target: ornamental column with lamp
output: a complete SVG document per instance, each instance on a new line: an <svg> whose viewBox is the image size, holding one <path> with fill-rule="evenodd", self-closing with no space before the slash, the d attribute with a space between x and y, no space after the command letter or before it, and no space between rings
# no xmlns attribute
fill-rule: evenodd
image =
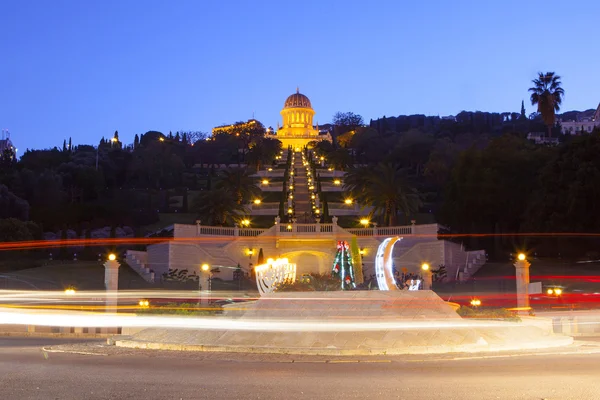
<svg viewBox="0 0 600 400"><path fill-rule="evenodd" d="M429 264L425 263L424 262L421 266L423 281L422 289L425 290L432 290L432 273Z"/></svg>
<svg viewBox="0 0 600 400"><path fill-rule="evenodd" d="M108 260L104 263L105 271L105 277L104 281L106 292L106 299L105 303L106 307L106 312L116 312L118 300L118 287L119 271L120 263L116 259L116 255L112 253L108 255Z"/></svg>
<svg viewBox="0 0 600 400"><path fill-rule="evenodd" d="M523 252L517 255L517 260L514 264L516 271L516 283L517 305L520 314L528 314L530 309L529 294L530 273L529 269L531 265L526 259L526 256Z"/></svg>
<svg viewBox="0 0 600 400"><path fill-rule="evenodd" d="M211 269L210 265L205 263L201 265L200 272L200 278L199 282L200 288L200 304L204 305L208 305L210 301L210 292L211 290L210 285L211 273L210 269Z"/></svg>

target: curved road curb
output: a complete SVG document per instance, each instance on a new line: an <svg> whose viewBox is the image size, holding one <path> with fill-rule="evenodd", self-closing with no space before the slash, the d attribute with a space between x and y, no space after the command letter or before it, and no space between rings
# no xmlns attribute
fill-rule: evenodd
<svg viewBox="0 0 600 400"><path fill-rule="evenodd" d="M114 340L114 344L118 347L140 349L164 350L198 352L217 352L263 354L325 355L330 356L363 356L386 355L431 354L460 353L474 353L530 350L552 348L573 345L573 337L552 337L545 340L507 345L473 345L448 347L440 346L432 347L422 346L382 349L351 349L329 348L283 348L248 346L222 346L151 342L131 340Z"/></svg>

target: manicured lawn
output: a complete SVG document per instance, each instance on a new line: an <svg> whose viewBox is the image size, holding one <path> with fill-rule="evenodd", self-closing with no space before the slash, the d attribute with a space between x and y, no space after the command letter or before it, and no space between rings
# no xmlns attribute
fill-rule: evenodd
<svg viewBox="0 0 600 400"><path fill-rule="evenodd" d="M44 290L63 290L68 287L73 287L78 290L104 290L104 277L105 269L101 262L95 261L46 261L44 266L35 268L25 269L10 273L5 274L23 281L28 282L39 289ZM150 287L138 274L128 267L126 263L121 263L121 267L119 270L119 289L134 289ZM27 286L20 285L21 289ZM8 285L11 284L9 279Z"/></svg>
<svg viewBox="0 0 600 400"><path fill-rule="evenodd" d="M325 197L329 203L343 203L345 199L348 195L343 192L324 192ZM323 197L321 197L321 200L323 200Z"/></svg>
<svg viewBox="0 0 600 400"><path fill-rule="evenodd" d="M250 227L253 228L269 228L273 226L274 222L275 216L259 215L261 216L252 216L250 217L251 223Z"/></svg>
<svg viewBox="0 0 600 400"><path fill-rule="evenodd" d="M142 236L147 233L155 232L170 225L177 223L178 224L195 224L196 215L191 213L159 213L159 220L155 223L141 227L140 230Z"/></svg>

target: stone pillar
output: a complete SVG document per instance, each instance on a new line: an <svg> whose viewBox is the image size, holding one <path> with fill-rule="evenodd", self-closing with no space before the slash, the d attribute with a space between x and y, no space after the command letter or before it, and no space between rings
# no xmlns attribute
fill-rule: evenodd
<svg viewBox="0 0 600 400"><path fill-rule="evenodd" d="M422 270L423 284L423 290L432 290L432 275L431 268L426 269L428 270Z"/></svg>
<svg viewBox="0 0 600 400"><path fill-rule="evenodd" d="M196 232L197 232L196 235L199 236L200 234L200 228L201 220L197 220L195 221L197 229Z"/></svg>
<svg viewBox="0 0 600 400"><path fill-rule="evenodd" d="M203 305L208 305L210 301L210 291L211 293L210 283L211 271L204 271L200 270L200 278L199 282L200 286L200 303Z"/></svg>
<svg viewBox="0 0 600 400"><path fill-rule="evenodd" d="M105 277L106 301L106 312L117 312L118 294L118 287L119 271L120 263L116 260L109 260L104 263L105 271Z"/></svg>
<svg viewBox="0 0 600 400"><path fill-rule="evenodd" d="M529 309L530 305L529 298L529 291L530 276L529 269L531 264L523 257L523 260L519 257L514 264L516 271L516 285L517 303L517 307L523 310L519 310L519 314L529 314Z"/></svg>
<svg viewBox="0 0 600 400"><path fill-rule="evenodd" d="M234 236L237 236L235 237L239 236L239 228L238 224L235 224L234 227Z"/></svg>

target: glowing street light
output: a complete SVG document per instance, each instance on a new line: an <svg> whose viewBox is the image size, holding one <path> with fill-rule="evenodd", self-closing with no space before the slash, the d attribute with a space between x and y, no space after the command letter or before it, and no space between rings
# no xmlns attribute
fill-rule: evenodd
<svg viewBox="0 0 600 400"><path fill-rule="evenodd" d="M288 214L292 214L293 213L293 209L292 208L288 208Z"/></svg>
<svg viewBox="0 0 600 400"><path fill-rule="evenodd" d="M470 303L471 305L472 306L477 307L481 305L481 300L477 299L472 299Z"/></svg>
<svg viewBox="0 0 600 400"><path fill-rule="evenodd" d="M362 257L362 255L366 255L366 250L363 248L362 247L359 251L359 253Z"/></svg>
<svg viewBox="0 0 600 400"><path fill-rule="evenodd" d="M150 304L149 300L141 299L138 303L139 306L143 308L148 308Z"/></svg>
<svg viewBox="0 0 600 400"><path fill-rule="evenodd" d="M360 224L364 225L366 229L370 223L370 220L366 218L362 218L361 220L360 218Z"/></svg>
<svg viewBox="0 0 600 400"><path fill-rule="evenodd" d="M210 270L210 265L205 263L201 265L201 270L204 272L206 272Z"/></svg>
<svg viewBox="0 0 600 400"><path fill-rule="evenodd" d="M256 199L252 202L256 205L260 205L261 204L261 200L260 199Z"/></svg>
<svg viewBox="0 0 600 400"><path fill-rule="evenodd" d="M242 225L248 227L250 224L250 220L248 219L243 219L241 222Z"/></svg>
<svg viewBox="0 0 600 400"><path fill-rule="evenodd" d="M348 198L349 199L345 199L344 202L347 205L351 205L353 202L353 200Z"/></svg>
<svg viewBox="0 0 600 400"><path fill-rule="evenodd" d="M109 261L115 261L116 259L116 255L114 253L110 253L108 257Z"/></svg>
<svg viewBox="0 0 600 400"><path fill-rule="evenodd" d="M333 181L334 185L340 185L341 183L342 182L338 179L337 179Z"/></svg>
<svg viewBox="0 0 600 400"><path fill-rule="evenodd" d="M269 184L269 180L265 179L263 179L261 183L264 185L268 185Z"/></svg>
<svg viewBox="0 0 600 400"><path fill-rule="evenodd" d="M68 295L73 295L77 292L76 291L74 288L70 287L66 289L65 290L65 294Z"/></svg>
<svg viewBox="0 0 600 400"><path fill-rule="evenodd" d="M523 253L519 253L517 258L518 258L519 261L524 261L526 259L526 255Z"/></svg>
<svg viewBox="0 0 600 400"><path fill-rule="evenodd" d="M429 264L425 263L424 262L421 266L421 269L424 271L428 271L430 268Z"/></svg>

